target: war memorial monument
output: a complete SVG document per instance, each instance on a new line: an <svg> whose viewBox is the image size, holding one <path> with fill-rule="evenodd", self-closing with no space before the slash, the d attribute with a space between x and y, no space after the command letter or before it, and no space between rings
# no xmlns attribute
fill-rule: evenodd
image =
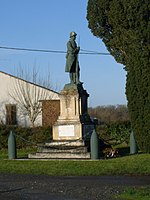
<svg viewBox="0 0 150 200"><path fill-rule="evenodd" d="M90 159L89 147L89 143L90 137L94 128L94 125L88 113L88 99L89 95L83 86L83 82L80 82L80 69L78 57L78 54L80 50L76 43L76 33L71 31L69 40L67 43L67 48L66 61L65 72L69 73L70 82L64 85L64 88L61 90L59 95L60 99L60 114L56 122L53 126L53 141L45 144L39 151L36 155L30 154L28 158L53 158L51 159L60 158L75 158Z"/></svg>

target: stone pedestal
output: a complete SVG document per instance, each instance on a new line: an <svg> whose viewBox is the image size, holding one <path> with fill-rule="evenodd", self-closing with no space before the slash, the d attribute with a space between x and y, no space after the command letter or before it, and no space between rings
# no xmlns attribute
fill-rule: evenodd
<svg viewBox="0 0 150 200"><path fill-rule="evenodd" d="M87 100L89 96L89 95L86 90L83 89L82 83L80 84L66 84L60 94L60 116L59 116L57 121L53 127L53 140L86 140L91 134L94 128L94 126L88 114L87 104Z"/></svg>
<svg viewBox="0 0 150 200"><path fill-rule="evenodd" d="M88 114L87 105L87 100L89 96L87 92L83 87L82 84L66 84L64 88L60 94L60 115L57 121L53 127L53 140L48 143L46 143L38 148L38 152L35 154L29 154L28 156L29 158L48 159L90 159L89 144L89 140L94 128L94 125L91 120Z"/></svg>

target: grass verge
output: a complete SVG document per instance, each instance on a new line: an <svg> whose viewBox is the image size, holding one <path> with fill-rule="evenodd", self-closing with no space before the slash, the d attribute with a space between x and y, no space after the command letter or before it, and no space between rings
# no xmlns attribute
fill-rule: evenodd
<svg viewBox="0 0 150 200"><path fill-rule="evenodd" d="M112 175L150 175L150 154L139 154L131 156L127 156L111 159L94 161L90 160L81 160L83 161L75 160L47 160L43 161L39 160L7 160L7 152L6 150L4 151L0 151L0 173L9 173L32 174L45 174L55 176L89 176ZM25 156L33 151L33 149L27 150L19 150L18 153L18 158L21 158Z"/></svg>
<svg viewBox="0 0 150 200"><path fill-rule="evenodd" d="M116 196L118 200L118 198L121 200L149 200L150 198L150 187L141 187L139 188L130 188L124 189L126 190L122 193Z"/></svg>

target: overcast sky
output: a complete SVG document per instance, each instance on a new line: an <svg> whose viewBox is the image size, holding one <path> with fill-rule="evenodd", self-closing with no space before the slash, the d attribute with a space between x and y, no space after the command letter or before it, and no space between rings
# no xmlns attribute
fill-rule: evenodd
<svg viewBox="0 0 150 200"><path fill-rule="evenodd" d="M108 53L107 49L100 39L93 36L88 26L88 23L86 19L87 7L87 0L0 0L0 47L13 47L33 49L41 49L61 51L67 51L66 45L71 31L75 31L77 34L77 42L83 50L94 51L104 53ZM83 83L84 87L90 95L89 100L89 106L94 107L100 105L109 105L126 104L125 88L126 78L126 72L124 71L123 66L117 63L111 55L84 55L79 55L79 60L81 71L80 79ZM45 53L39 52L19 51L0 49L0 70L15 75L16 71L19 67L32 69L35 65L42 77L46 77L47 73L50 72L53 85L57 84L60 90L63 89L64 85L69 82L69 74L65 72L65 65L66 59L64 53Z"/></svg>

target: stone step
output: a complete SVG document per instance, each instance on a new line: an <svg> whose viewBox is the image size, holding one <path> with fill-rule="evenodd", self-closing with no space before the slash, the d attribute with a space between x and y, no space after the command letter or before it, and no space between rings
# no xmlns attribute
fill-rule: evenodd
<svg viewBox="0 0 150 200"><path fill-rule="evenodd" d="M61 146L59 145L64 146L76 146L74 147L79 146L85 146L84 141L82 140L66 140L68 141L64 140L66 141L59 140L61 141L57 140L56 141L48 142L50 143L45 143L45 146Z"/></svg>
<svg viewBox="0 0 150 200"><path fill-rule="evenodd" d="M64 152L60 152L62 153L40 153L30 154L29 153L28 158L33 159L90 159L90 153L73 153L69 152L71 153L67 152L68 153Z"/></svg>
<svg viewBox="0 0 150 200"><path fill-rule="evenodd" d="M34 154L30 154L29 153L28 158L37 159L90 159L90 154L87 149L83 140L70 140L66 141L60 140L62 141L57 140L55 141L53 140L52 142L46 143L42 146L39 146L37 151L38 152Z"/></svg>
<svg viewBox="0 0 150 200"><path fill-rule="evenodd" d="M57 153L64 151L62 152L66 152L77 153L75 152L80 153L78 152L82 153L86 153L87 151L87 147L81 146L76 146L78 147L72 146L41 146L40 148L39 146L37 152L40 153L49 153L53 152L51 153L56 152L54 153L58 152Z"/></svg>

